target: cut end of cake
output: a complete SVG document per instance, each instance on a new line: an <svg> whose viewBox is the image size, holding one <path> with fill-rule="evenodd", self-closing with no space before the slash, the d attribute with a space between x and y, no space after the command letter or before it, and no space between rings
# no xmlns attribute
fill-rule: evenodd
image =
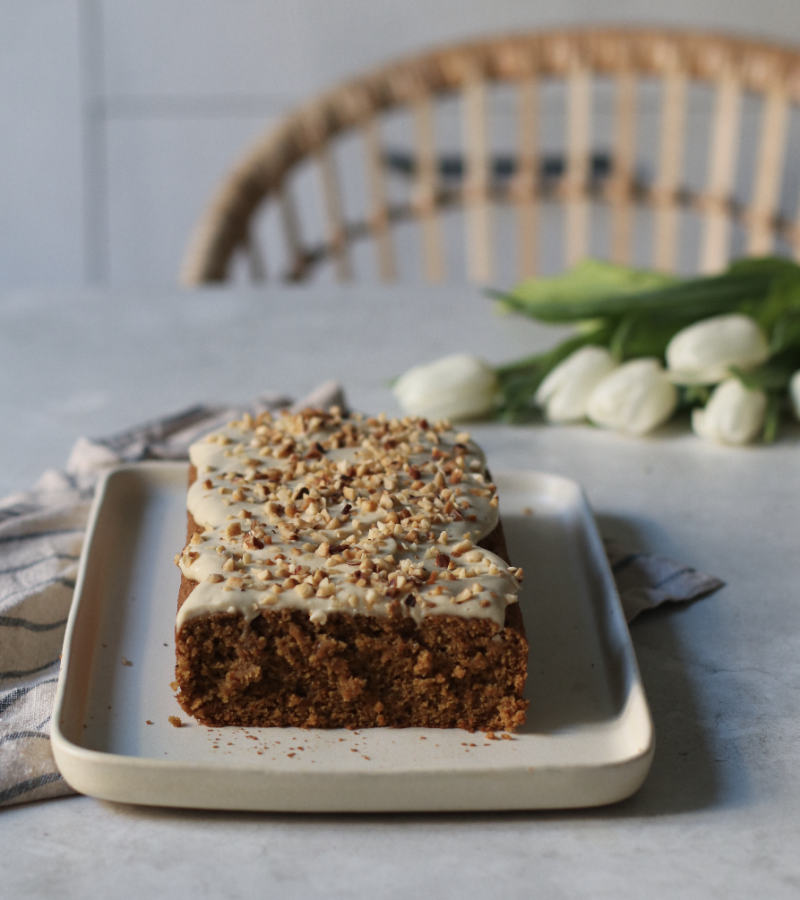
<svg viewBox="0 0 800 900"><path fill-rule="evenodd" d="M284 610L260 616L247 624L237 615L220 614L191 621L179 635L177 671L181 689L178 699L185 711L206 725L289 726L318 728L415 727L445 728L457 727L469 730L513 730L523 723L528 702L522 699L528 646L523 636L512 628L501 629L486 620L431 617L418 624L402 616L381 618L332 613L321 626L299 611Z"/></svg>

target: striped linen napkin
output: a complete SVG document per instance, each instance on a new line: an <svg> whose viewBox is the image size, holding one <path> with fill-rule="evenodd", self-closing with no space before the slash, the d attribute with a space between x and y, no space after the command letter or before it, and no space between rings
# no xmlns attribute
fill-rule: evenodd
<svg viewBox="0 0 800 900"><path fill-rule="evenodd" d="M61 648L76 577L79 557L95 485L103 470L118 463L152 459L186 459L189 445L204 433L247 411L254 415L267 409L346 406L339 385L330 381L293 406L288 398L275 394L264 395L240 407L197 406L176 415L143 425L106 439L92 441L82 438L75 444L65 472L47 471L32 490L0 500L0 806L45 799L73 793L56 768L50 745L50 720L58 679ZM674 561L647 554L633 553L616 544L605 544L629 623L639 612L667 601L686 601L705 596L722 586L722 582Z"/></svg>

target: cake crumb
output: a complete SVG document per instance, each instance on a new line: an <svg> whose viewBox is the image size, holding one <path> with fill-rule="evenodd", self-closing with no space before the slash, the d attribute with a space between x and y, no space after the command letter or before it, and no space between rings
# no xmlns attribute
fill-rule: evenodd
<svg viewBox="0 0 800 900"><path fill-rule="evenodd" d="M150 720L146 720L146 724L151 725L154 723Z"/></svg>
<svg viewBox="0 0 800 900"><path fill-rule="evenodd" d="M496 740L498 739L495 733L490 731L485 734L485 739L490 740Z"/></svg>
<svg viewBox="0 0 800 900"><path fill-rule="evenodd" d="M532 508L527 506L522 509L523 514L527 516L532 516L533 512Z"/></svg>
<svg viewBox="0 0 800 900"><path fill-rule="evenodd" d="M500 737L504 740L509 740L507 741L513 740L513 739L511 735L507 733L503 733Z"/></svg>
<svg viewBox="0 0 800 900"><path fill-rule="evenodd" d="M121 659L121 663L123 666L127 666L129 667L133 666L133 662L129 660L125 657L123 656Z"/></svg>
<svg viewBox="0 0 800 900"><path fill-rule="evenodd" d="M181 719L177 716L172 715L167 718L170 724L177 728L183 727L184 724Z"/></svg>

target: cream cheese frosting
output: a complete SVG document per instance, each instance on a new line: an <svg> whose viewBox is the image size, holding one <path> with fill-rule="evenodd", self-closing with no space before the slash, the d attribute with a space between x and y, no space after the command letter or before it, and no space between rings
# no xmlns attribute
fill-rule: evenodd
<svg viewBox="0 0 800 900"><path fill-rule="evenodd" d="M496 489L488 477L483 454L467 433L458 433L446 422L430 423L423 418L345 417L336 407L329 412L309 409L297 414L246 416L192 444L189 457L198 474L188 491L188 510L201 530L175 559L185 577L197 583L179 610L177 628L196 617L219 612L241 614L248 622L265 610L296 609L307 611L312 621L323 624L331 612L384 616L402 613L418 622L427 615L487 618L503 627L506 605L517 601L522 572L476 544L496 527L499 518Z"/></svg>

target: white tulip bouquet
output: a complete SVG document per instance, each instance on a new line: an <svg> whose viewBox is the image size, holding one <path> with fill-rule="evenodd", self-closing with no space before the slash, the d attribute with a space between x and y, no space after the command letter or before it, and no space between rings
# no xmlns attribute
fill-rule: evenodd
<svg viewBox="0 0 800 900"><path fill-rule="evenodd" d="M471 357L452 357L412 370L399 379L394 389L402 405L412 413L460 418L494 414L507 421L527 421L539 413L553 423L589 420L596 425L642 436L667 421L678 408L690 408L693 431L707 440L734 445L774 438L785 407L800 418L800 266L781 258L740 259L721 275L684 280L587 259L563 276L526 281L507 294L492 293L509 310L547 323L577 325L576 334L545 353L495 368Z"/></svg>

